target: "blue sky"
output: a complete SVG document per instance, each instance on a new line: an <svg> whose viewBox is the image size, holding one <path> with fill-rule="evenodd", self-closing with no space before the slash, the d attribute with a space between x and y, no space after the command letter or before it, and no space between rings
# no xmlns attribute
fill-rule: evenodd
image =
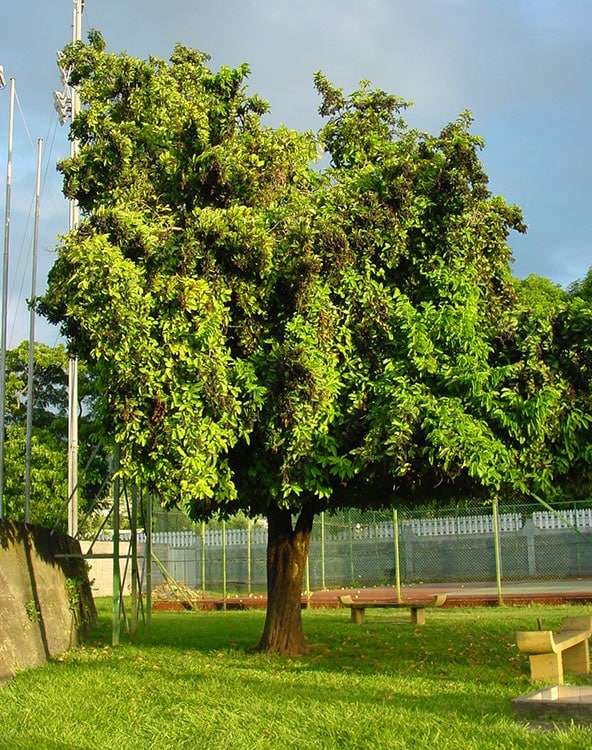
<svg viewBox="0 0 592 750"><path fill-rule="evenodd" d="M249 89L271 102L270 123L315 130L321 124L317 112L319 102L311 80L318 69L347 93L363 78L416 104L407 114L410 124L434 133L466 108L474 114L473 131L486 139L482 157L493 192L522 207L529 230L527 236L511 236L515 275L541 274L564 286L585 275L592 262L590 239L592 235L592 96L592 0L289 0L86 0L83 18L83 38L91 27L101 30L110 51L168 58L176 42L210 53L212 67L250 63ZM0 0L0 60L6 78L15 77L17 97L14 131L10 249L8 344L11 348L27 337L29 321L25 300L30 295L37 138L44 140L44 167L40 217L38 291L42 291L53 260L57 234L67 232L68 212L54 162L68 153L67 128L58 126L53 106L53 90L60 87L56 53L71 37L73 0L33 0L19 3ZM0 209L4 219L9 86L0 92ZM57 331L39 319L36 324L37 338L53 345L58 339Z"/></svg>

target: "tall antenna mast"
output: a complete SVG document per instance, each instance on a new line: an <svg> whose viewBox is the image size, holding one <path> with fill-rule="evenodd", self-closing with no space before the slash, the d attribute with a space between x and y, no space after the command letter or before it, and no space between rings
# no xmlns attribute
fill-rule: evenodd
<svg viewBox="0 0 592 750"><path fill-rule="evenodd" d="M34 396L34 357L35 335L35 310L38 249L39 223L40 191L42 160L42 139L38 139L35 203L34 231L33 246L31 292L30 323L28 358L27 401L26 440L25 465L25 523L29 523L30 519L32 439Z"/></svg>
<svg viewBox="0 0 592 750"><path fill-rule="evenodd" d="M74 356L70 356L69 363L69 417L68 450L68 532L72 537L76 536L78 529L78 374L78 359ZM72 39L74 43L81 40L82 16L84 0L74 0L74 6L72 30ZM79 206L75 199L70 200L70 212L69 231L75 230L79 222ZM72 121L79 112L79 97L76 87L71 87L71 115ZM78 144L75 138L71 140L70 157L76 156L78 149Z"/></svg>
<svg viewBox="0 0 592 750"><path fill-rule="evenodd" d="M4 460L5 438L5 404L6 382L6 346L8 299L8 291L10 215L12 176L12 157L13 135L15 88L15 78L10 78L10 85L9 125L8 136L8 149L6 175L6 195L2 284L1 307L0 348L0 518L3 518L4 492ZM4 74L0 72L0 82L4 87Z"/></svg>
<svg viewBox="0 0 592 750"><path fill-rule="evenodd" d="M78 361L76 355L71 355L69 361L68 376L68 533L72 536L76 536L78 529L78 373ZM58 52L58 65L62 73L63 91L54 91L54 104L61 124L76 117L80 108L78 90L69 84L69 71L62 66L62 55ZM72 28L72 43L81 41L82 15L84 7L84 0L74 0ZM79 207L76 199L71 199L69 214L69 232L75 231L79 222ZM74 158L78 151L78 141L73 137L70 147L70 157Z"/></svg>

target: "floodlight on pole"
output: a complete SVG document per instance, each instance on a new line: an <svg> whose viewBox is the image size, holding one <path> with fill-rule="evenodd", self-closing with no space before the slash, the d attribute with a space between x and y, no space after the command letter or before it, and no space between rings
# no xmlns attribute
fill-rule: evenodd
<svg viewBox="0 0 592 750"><path fill-rule="evenodd" d="M58 67L59 67L61 76L61 80L64 87L69 87L69 80L70 68L65 66L65 55L62 50L58 50L56 54Z"/></svg>
<svg viewBox="0 0 592 750"><path fill-rule="evenodd" d="M57 113L59 124L64 125L71 117L71 98L67 89L63 91L54 91L53 97L54 99L54 108Z"/></svg>

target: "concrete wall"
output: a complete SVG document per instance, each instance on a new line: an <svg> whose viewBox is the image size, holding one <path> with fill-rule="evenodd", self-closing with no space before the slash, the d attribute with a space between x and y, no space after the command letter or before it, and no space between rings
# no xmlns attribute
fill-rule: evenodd
<svg viewBox="0 0 592 750"><path fill-rule="evenodd" d="M69 554L81 555L79 543L67 536L43 527L29 526L0 519L0 683L12 677L18 670L38 665L78 643L79 638L94 621L96 614L84 563L80 557L60 557Z"/></svg>
<svg viewBox="0 0 592 750"><path fill-rule="evenodd" d="M96 541L91 545L91 541L81 541L80 543L83 553L91 553L87 561L88 569L88 575L93 596L112 596L113 586L113 543L109 541ZM122 540L119 545L120 567L120 577L123 583L123 593L129 593L132 579L131 572L131 564L128 560L130 543ZM137 548L138 564L141 568L144 563L144 544L140 543Z"/></svg>

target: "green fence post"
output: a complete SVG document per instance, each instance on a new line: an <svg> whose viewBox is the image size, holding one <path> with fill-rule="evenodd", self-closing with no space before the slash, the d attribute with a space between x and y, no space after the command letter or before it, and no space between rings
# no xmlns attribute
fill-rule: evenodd
<svg viewBox="0 0 592 750"><path fill-rule="evenodd" d="M395 573L395 577L397 596L397 601L402 602L401 591L400 561L399 542L398 517L398 513L397 509L393 509L393 522L394 544Z"/></svg>
<svg viewBox="0 0 592 750"><path fill-rule="evenodd" d="M351 516L351 512L352 511L348 510L348 534L349 542L350 564L350 581L353 586L354 580L354 566L353 543L353 532Z"/></svg>
<svg viewBox="0 0 592 750"><path fill-rule="evenodd" d="M130 529L130 543L131 565L131 604L130 635L136 634L138 623L138 571L137 548L137 517L138 489L135 484L131 487L131 492Z"/></svg>
<svg viewBox="0 0 592 750"><path fill-rule="evenodd" d="M113 481L113 568L112 611L112 645L116 647L119 643L120 631L120 599L121 589L119 559L119 524L120 502L120 480L118 474L120 466L120 446L116 443L114 448L113 463L114 480Z"/></svg>
<svg viewBox="0 0 592 750"><path fill-rule="evenodd" d="M503 605L502 587L501 578L501 557L499 531L498 500L497 496L493 501L493 514L494 536L494 549L495 557L496 579L498 598L498 605Z"/></svg>
<svg viewBox="0 0 592 750"><path fill-rule="evenodd" d="M206 589L206 553L205 549L206 531L206 527L205 522L201 521L201 549L202 571L201 569L202 577L202 593L205 593Z"/></svg>
<svg viewBox="0 0 592 750"><path fill-rule="evenodd" d="M247 519L247 591L248 595L251 595L252 589L252 566L251 533L252 523L251 519Z"/></svg>
<svg viewBox="0 0 592 750"><path fill-rule="evenodd" d="M321 529L321 584L323 589L326 589L325 562L325 514L323 511L320 515Z"/></svg>
<svg viewBox="0 0 592 750"><path fill-rule="evenodd" d="M144 493L146 505L145 516L145 531L146 535L145 550L145 580L146 602L146 623L151 624L152 604L152 572L151 568L152 564L152 497L149 491L145 490Z"/></svg>
<svg viewBox="0 0 592 750"><path fill-rule="evenodd" d="M223 588L223 610L226 610L227 604L227 569L226 546L226 523L223 519L222 524L222 570L223 582L222 580Z"/></svg>
<svg viewBox="0 0 592 750"><path fill-rule="evenodd" d="M578 525L577 505L573 502L574 522L574 528L576 532L575 538L576 552L576 559L577 565L578 575L582 575L581 564L581 550Z"/></svg>
<svg viewBox="0 0 592 750"><path fill-rule="evenodd" d="M377 511L373 511L374 526L375 542L375 549L376 571L376 583L380 582L382 577L382 573L380 563L380 554L379 543L378 530Z"/></svg>

